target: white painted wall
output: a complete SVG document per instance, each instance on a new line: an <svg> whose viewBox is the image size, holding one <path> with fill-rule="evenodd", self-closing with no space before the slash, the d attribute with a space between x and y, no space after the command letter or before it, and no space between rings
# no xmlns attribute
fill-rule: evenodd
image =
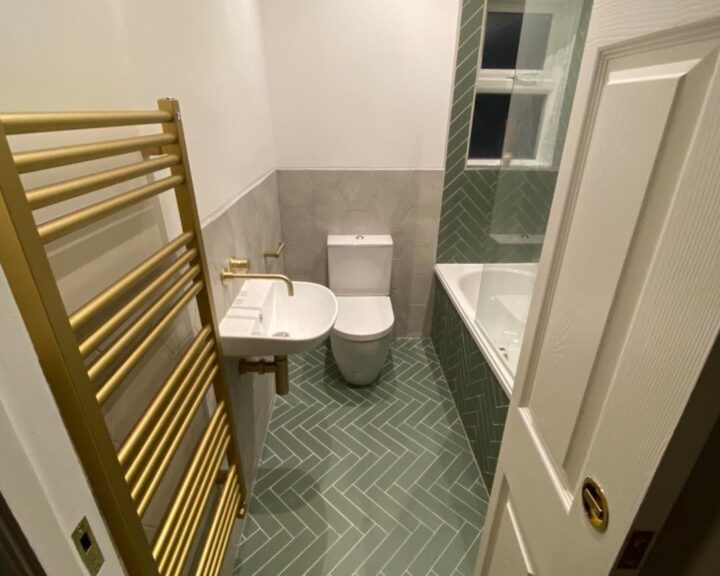
<svg viewBox="0 0 720 576"><path fill-rule="evenodd" d="M203 221L230 204L238 195L275 166L258 9L259 0L77 0L66 2L0 0L0 17L4 23L0 41L0 111L30 110L154 108L157 97L178 97L182 106L200 215Z"/></svg>
<svg viewBox="0 0 720 576"><path fill-rule="evenodd" d="M278 164L280 168L352 168L443 169L444 163L459 12L459 0L263 0L261 11Z"/></svg>
<svg viewBox="0 0 720 576"><path fill-rule="evenodd" d="M275 167L437 169L443 166L448 123L459 0L334 1L222 0L71 0L64 2L0 0L0 112L20 111L154 108L157 97L174 96L181 101L201 221L211 220ZM68 531L87 514L105 553L109 574L119 573L118 563L10 293L0 273L0 443L14 467L0 467L0 487L48 572L79 573ZM155 202L147 202L123 216L123 229L106 221L50 248L50 259L69 310L130 267L129 256L146 255L168 239ZM30 181L40 185L43 175L31 175ZM49 145L65 139L46 138Z"/></svg>
<svg viewBox="0 0 720 576"><path fill-rule="evenodd" d="M104 574L122 574L123 570L91 493L82 468L69 438L41 369L35 352L9 288L4 273L0 267L0 392L0 444L3 464L0 468L0 489L47 574L86 574L70 536L71 531L85 515L88 519L105 558Z"/></svg>
<svg viewBox="0 0 720 576"><path fill-rule="evenodd" d="M201 219L206 221L274 167L442 169L444 161L460 0L297 0L208 0L200 3L192 0L77 0L62 2L0 0L1 19L9 24L0 36L1 110L151 108L159 96L179 97L183 108Z"/></svg>
<svg viewBox="0 0 720 576"><path fill-rule="evenodd" d="M4 24L0 42L0 107L1 111L154 108L158 97L173 96L181 102L201 220L209 221L276 166L268 102L257 0L153 0L74 0L66 2L0 0L0 18ZM11 467L0 467L0 488L48 573L76 574L83 571L68 535L83 515L87 515L106 555L107 567L102 573L120 574L119 565L80 467L9 291L2 275L0 289L0 444ZM165 229L157 201L150 201L50 246L49 254L67 306L71 310L163 243L172 232ZM167 341L153 360L152 370L159 375L168 361ZM42 137L42 146L68 141L61 135ZM117 416L107 415L111 429L124 413L118 401ZM30 176L35 185L42 183L43 174ZM95 138L114 137L104 133Z"/></svg>

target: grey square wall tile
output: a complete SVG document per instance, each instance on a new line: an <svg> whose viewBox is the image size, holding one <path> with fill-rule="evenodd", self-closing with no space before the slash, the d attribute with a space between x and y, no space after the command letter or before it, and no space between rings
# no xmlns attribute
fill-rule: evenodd
<svg viewBox="0 0 720 576"><path fill-rule="evenodd" d="M300 242L305 243L320 237L320 233L313 218L310 213L309 209L305 207L299 207L290 206L281 208L282 235L286 243Z"/></svg>
<svg viewBox="0 0 720 576"><path fill-rule="evenodd" d="M403 221L413 209L406 188L400 188L398 189L381 189L376 196L371 206L374 217L390 232L395 234L400 227Z"/></svg>
<svg viewBox="0 0 720 576"><path fill-rule="evenodd" d="M439 209L442 192L442 171L373 170L363 171L309 170L281 170L277 176L281 209L282 235L287 247L286 259L287 272L295 279L327 283L327 253L325 249L326 236L330 234L391 234L395 243L394 264L401 262L404 267L393 272L393 297L399 300L393 304L396 311L396 334L406 334L411 289L416 307L427 297L428 283L423 281L413 289L412 282L432 270L440 215ZM310 263L311 255L316 258L314 263Z"/></svg>
<svg viewBox="0 0 720 576"><path fill-rule="evenodd" d="M413 205L419 212L439 218L441 208L443 193L443 175L442 171L418 171L414 173L408 185L409 196L411 197Z"/></svg>
<svg viewBox="0 0 720 576"><path fill-rule="evenodd" d="M313 190L313 186L307 173L303 170L283 170L278 172L278 180L279 200L281 207L286 206L309 206L312 202Z"/></svg>
<svg viewBox="0 0 720 576"><path fill-rule="evenodd" d="M285 251L286 264L285 268L287 273L292 276L296 274L311 274L316 265L316 263L319 258L321 250L319 245L311 243L291 243L286 246Z"/></svg>
<svg viewBox="0 0 720 576"><path fill-rule="evenodd" d="M416 274L412 274L410 283L409 304L417 306L427 306L429 301L430 292L433 279L434 276L432 271Z"/></svg>
<svg viewBox="0 0 720 576"><path fill-rule="evenodd" d="M408 184L414 173L415 172L404 170L377 170L373 172L373 174L380 189L384 191L391 191L404 190Z"/></svg>
<svg viewBox="0 0 720 576"><path fill-rule="evenodd" d="M316 190L329 190L338 189L343 180L345 175L344 171L338 170L308 170L307 174L313 185Z"/></svg>
<svg viewBox="0 0 720 576"><path fill-rule="evenodd" d="M327 206L349 208L349 205L338 187L334 188L315 188L313 192L312 203L313 206Z"/></svg>
<svg viewBox="0 0 720 576"><path fill-rule="evenodd" d="M368 209L352 209L347 211L345 220L343 223L343 233L348 234L386 234L391 233L387 226L376 217L374 212Z"/></svg>
<svg viewBox="0 0 720 576"><path fill-rule="evenodd" d="M368 171L348 171L340 185L339 189L349 207L353 209L367 209L371 205L378 193L379 189L372 172Z"/></svg>
<svg viewBox="0 0 720 576"><path fill-rule="evenodd" d="M317 229L321 231L323 236L322 241L324 242L328 234L341 234L345 228L345 223L349 209L343 205L336 205L316 204L310 207L310 212L314 220Z"/></svg>

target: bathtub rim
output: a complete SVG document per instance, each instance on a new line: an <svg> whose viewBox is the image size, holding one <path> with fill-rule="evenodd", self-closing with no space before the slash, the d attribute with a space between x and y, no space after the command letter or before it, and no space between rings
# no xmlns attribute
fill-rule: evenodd
<svg viewBox="0 0 720 576"><path fill-rule="evenodd" d="M512 395L514 377L491 343L489 339L475 322L474 308L470 308L470 303L466 304L461 300L459 282L460 277L465 273L472 272L482 272L484 265L480 264L436 263L434 267L434 272L463 322L508 398Z"/></svg>

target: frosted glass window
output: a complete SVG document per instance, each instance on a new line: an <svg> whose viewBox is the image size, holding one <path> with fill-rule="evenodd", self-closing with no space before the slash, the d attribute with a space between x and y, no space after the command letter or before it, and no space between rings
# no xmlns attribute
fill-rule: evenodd
<svg viewBox="0 0 720 576"><path fill-rule="evenodd" d="M509 118L506 123L505 134L505 152L510 154L513 159L535 159L537 155L538 142L543 111L547 96L543 94L522 94L514 93L512 97L512 102L509 112Z"/></svg>

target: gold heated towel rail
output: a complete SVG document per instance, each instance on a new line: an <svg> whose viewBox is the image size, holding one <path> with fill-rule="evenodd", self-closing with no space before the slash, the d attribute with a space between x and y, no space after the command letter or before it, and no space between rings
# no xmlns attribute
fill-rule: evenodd
<svg viewBox="0 0 720 576"><path fill-rule="evenodd" d="M232 417L204 251L178 101L164 98L152 111L0 114L0 259L68 431L87 474L97 502L127 570L132 575L179 575L186 567L215 483L222 483L199 552L196 574L218 575L236 516L244 516L246 494ZM44 247L47 243L173 188L183 232L72 313L67 313ZM113 445L101 407L191 301L197 302L201 327L117 451ZM215 397L215 410L188 463L153 542L148 542L140 522L183 438L211 387ZM7 136L22 134L159 124L161 133L13 153ZM26 190L21 174L136 152L145 152L144 160ZM33 211L168 168L171 175L36 224Z"/></svg>

